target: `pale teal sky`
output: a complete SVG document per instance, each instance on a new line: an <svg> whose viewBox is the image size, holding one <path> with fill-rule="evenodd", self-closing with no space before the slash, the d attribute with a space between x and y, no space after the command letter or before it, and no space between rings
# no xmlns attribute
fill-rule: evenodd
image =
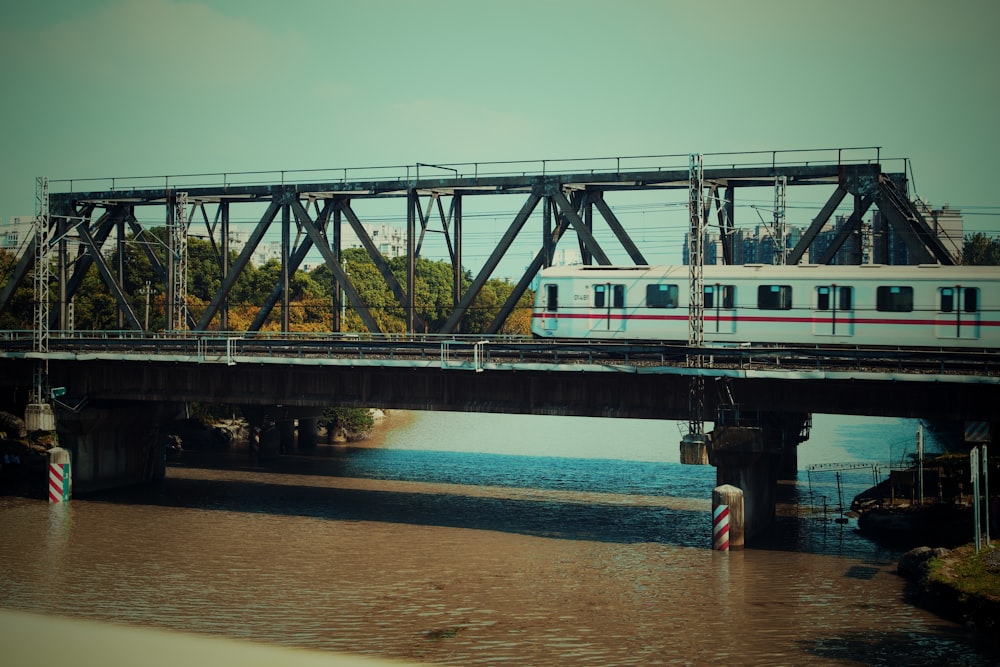
<svg viewBox="0 0 1000 667"><path fill-rule="evenodd" d="M882 156L911 157L918 193L939 206L1000 207L1000 133L996 126L1000 96L1000 4L989 0L839 0L835 2L722 0L704 2L575 0L437 1L108 0L16 0L0 6L0 148L0 217L34 213L34 177L65 178L378 165L882 145ZM967 226L1000 232L1000 216L967 216Z"/></svg>

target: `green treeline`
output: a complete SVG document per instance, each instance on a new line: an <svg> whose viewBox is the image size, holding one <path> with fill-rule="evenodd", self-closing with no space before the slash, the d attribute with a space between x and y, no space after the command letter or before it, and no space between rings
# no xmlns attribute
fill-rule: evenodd
<svg viewBox="0 0 1000 667"><path fill-rule="evenodd" d="M165 287L158 278L147 255L147 249L165 266L166 234L163 227L145 231L140 238L129 237L122 252L124 293L141 325L149 332L165 328ZM290 278L289 329L300 332L326 332L332 329L336 300L333 293L337 288L331 271L324 263L309 271L297 270ZM370 257L363 249L347 249L341 252L347 274L381 330L388 333L405 333L405 313ZM418 258L415 267L415 310L427 333L438 332L453 310L453 269L448 263ZM275 259L258 266L247 264L229 293L229 331L246 331L280 280L281 264ZM103 283L96 265L91 265L73 299L73 328L77 330L114 330L120 327L117 305L111 290ZM222 273L218 253L209 240L189 236L187 269L188 309L197 321L222 284ZM514 289L512 284L496 279L488 281L463 318L461 333L484 333ZM33 320L33 284L29 276L17 290L0 318L0 329L31 329ZM529 334L533 294L527 290L501 329L501 333ZM343 331L363 332L368 330L349 302L344 309ZM280 331L282 304L280 298L261 327L261 331ZM406 257L386 260L398 284L406 286ZM5 285L13 272L16 257L0 251L0 277ZM117 248L106 262L116 273L119 262ZM470 271L462 272L463 295L473 280ZM208 328L219 329L218 314ZM234 263L238 253L230 252L230 267ZM50 303L55 303L55 287L53 283Z"/></svg>

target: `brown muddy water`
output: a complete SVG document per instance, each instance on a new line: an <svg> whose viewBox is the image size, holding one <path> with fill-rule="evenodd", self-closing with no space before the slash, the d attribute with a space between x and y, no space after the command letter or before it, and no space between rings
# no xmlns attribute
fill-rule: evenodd
<svg viewBox="0 0 1000 667"><path fill-rule="evenodd" d="M765 547L726 554L710 552L710 505L699 484L711 489L711 474L669 462L552 458L454 452L322 447L314 456L288 456L266 467L251 464L241 451L216 456L186 455L160 486L77 498L62 506L14 497L0 498L0 607L128 625L158 627L285 645L445 664L583 665L944 665L994 665L998 657L961 627L907 603L892 553L868 544L846 527L818 518L795 501L784 509L781 538Z"/></svg>

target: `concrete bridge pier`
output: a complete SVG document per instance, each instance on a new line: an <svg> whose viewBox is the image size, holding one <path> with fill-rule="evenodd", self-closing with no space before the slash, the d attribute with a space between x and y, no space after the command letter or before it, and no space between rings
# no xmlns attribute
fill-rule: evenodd
<svg viewBox="0 0 1000 667"><path fill-rule="evenodd" d="M70 452L73 469L73 483L74 493L86 492L144 483L162 479L165 474L165 442L158 435L158 425L176 418L182 413L182 406L171 404L132 403L118 407L88 407L78 412L59 410L56 415L56 428L60 445Z"/></svg>
<svg viewBox="0 0 1000 667"><path fill-rule="evenodd" d="M276 423L280 439L280 449L281 453L289 453L295 451L295 420L290 418L278 420Z"/></svg>
<svg viewBox="0 0 1000 667"><path fill-rule="evenodd" d="M710 435L709 462L717 468L717 486L728 484L739 488L744 492L745 536L747 542L760 535L772 525L775 517L777 481L789 474L789 467L794 472L796 461L795 448L804 438L805 428L810 415L783 413L762 413L752 424L728 425L716 425Z"/></svg>
<svg viewBox="0 0 1000 667"><path fill-rule="evenodd" d="M289 453L298 450L308 451L316 448L318 444L318 419L322 412L322 408L310 407L302 407L290 408L282 406L243 406L243 413L249 425L252 438L255 427L260 429L260 455L262 459L272 458L282 453Z"/></svg>
<svg viewBox="0 0 1000 667"><path fill-rule="evenodd" d="M300 417L298 420L298 440L297 444L300 451L308 451L316 449L318 442L318 417Z"/></svg>

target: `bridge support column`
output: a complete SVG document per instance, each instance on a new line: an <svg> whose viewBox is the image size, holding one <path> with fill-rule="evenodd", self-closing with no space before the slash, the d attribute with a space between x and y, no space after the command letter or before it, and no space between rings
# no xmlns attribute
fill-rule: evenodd
<svg viewBox="0 0 1000 667"><path fill-rule="evenodd" d="M794 479L797 457L794 449L804 438L805 428L810 415L777 413L762 413L756 420L756 425L718 426L711 432L709 460L717 469L717 486L730 484L743 490L745 507L745 537L748 542L768 529L774 521L776 502L777 482L790 472Z"/></svg>
<svg viewBox="0 0 1000 667"><path fill-rule="evenodd" d="M295 421L292 419L283 419L276 422L276 424L280 438L280 450L283 454L295 451Z"/></svg>
<svg viewBox="0 0 1000 667"><path fill-rule="evenodd" d="M165 474L164 441L158 436L157 425L176 417L181 406L142 403L114 408L87 408L79 412L60 411L57 417L57 429L60 445L70 452L73 469L73 493L87 492L150 482L162 479Z"/></svg>
<svg viewBox="0 0 1000 667"><path fill-rule="evenodd" d="M313 416L308 418L298 418L298 449L301 451L315 450L318 444L318 419Z"/></svg>
<svg viewBox="0 0 1000 667"><path fill-rule="evenodd" d="M724 426L713 429L711 436L710 463L717 468L716 486L731 485L743 490L744 497L744 535L747 542L770 526L774 519L777 470L775 457L767 451L763 431L760 427L733 426Z"/></svg>

